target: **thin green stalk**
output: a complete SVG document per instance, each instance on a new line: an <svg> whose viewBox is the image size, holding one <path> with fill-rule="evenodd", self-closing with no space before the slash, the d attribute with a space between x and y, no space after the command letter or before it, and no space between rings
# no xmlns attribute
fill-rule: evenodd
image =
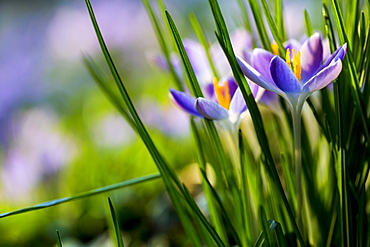
<svg viewBox="0 0 370 247"><path fill-rule="evenodd" d="M162 177L157 173L137 178L114 184L103 187L85 192L72 196L53 200L38 204L33 206L27 207L13 211L0 214L0 218L4 218L9 216L37 210L57 205L67 202L88 197L92 196L106 192L122 188L128 186L156 179Z"/></svg>
<svg viewBox="0 0 370 247"><path fill-rule="evenodd" d="M294 158L296 182L297 205L297 213L296 215L298 227L300 230L302 234L303 232L303 225L301 212L302 208L302 180L301 182L302 174L301 176L302 170L302 160L301 137L301 117L302 107L298 106L296 107L292 107L293 132L294 138Z"/></svg>

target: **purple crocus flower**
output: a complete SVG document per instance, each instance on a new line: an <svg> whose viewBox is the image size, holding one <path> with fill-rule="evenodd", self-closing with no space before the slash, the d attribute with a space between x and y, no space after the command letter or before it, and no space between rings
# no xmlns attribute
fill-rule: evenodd
<svg viewBox="0 0 370 247"><path fill-rule="evenodd" d="M303 43L299 50L291 49L287 48L286 60L265 50L257 48L253 52L251 56L251 64L249 64L239 57L237 57L238 62L244 74L247 77L258 85L270 91L277 93L286 99L293 109L301 109L305 101L312 93L321 89L337 78L341 71L342 67L342 61L346 52L346 44L340 47L323 62L323 47L321 35L319 33L315 33Z"/></svg>
<svg viewBox="0 0 370 247"><path fill-rule="evenodd" d="M231 123L235 124L239 123L242 115L248 109L240 90L233 78L230 78L225 81L221 86L217 80L214 81L214 91L216 96L213 100L199 97L197 99L183 92L174 89L170 89L171 95L174 103L186 112L194 116L215 120L229 119ZM257 100L261 97L264 91L261 87L248 81L250 87L253 95Z"/></svg>

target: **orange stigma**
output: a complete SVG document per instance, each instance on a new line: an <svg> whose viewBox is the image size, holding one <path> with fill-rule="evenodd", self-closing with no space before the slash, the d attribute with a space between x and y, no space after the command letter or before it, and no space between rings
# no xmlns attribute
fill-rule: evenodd
<svg viewBox="0 0 370 247"><path fill-rule="evenodd" d="M286 62L292 69L294 73L299 81L301 80L301 52L299 51L296 52L293 48L292 51L292 55L293 61L291 61L291 54L290 49L287 49L286 56Z"/></svg>
<svg viewBox="0 0 370 247"><path fill-rule="evenodd" d="M225 81L223 86L220 86L218 82L217 78L214 78L214 88L215 92L219 105L220 105L226 109L229 109L230 105L230 95L229 86L227 81Z"/></svg>

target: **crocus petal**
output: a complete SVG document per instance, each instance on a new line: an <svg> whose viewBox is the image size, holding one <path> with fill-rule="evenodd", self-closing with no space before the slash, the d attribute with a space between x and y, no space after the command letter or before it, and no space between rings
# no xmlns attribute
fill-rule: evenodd
<svg viewBox="0 0 370 247"><path fill-rule="evenodd" d="M281 90L287 94L299 94L301 89L301 87L300 83L295 75L291 69L284 60L279 57L280 56L275 56L272 60L270 65L270 69L271 75L275 83Z"/></svg>
<svg viewBox="0 0 370 247"><path fill-rule="evenodd" d="M319 33L315 33L308 39L302 44L300 51L301 51L301 55L302 81L304 82L310 79L319 68L322 62L323 56L323 50L322 41L321 37Z"/></svg>
<svg viewBox="0 0 370 247"><path fill-rule="evenodd" d="M238 86L234 78L233 77L229 77L227 80L229 89L230 98L232 98L234 94L238 87Z"/></svg>
<svg viewBox="0 0 370 247"><path fill-rule="evenodd" d="M266 90L263 94L260 100L260 102L266 105L275 105L277 102L278 98L276 93Z"/></svg>
<svg viewBox="0 0 370 247"><path fill-rule="evenodd" d="M253 50L251 57L251 66L254 68L262 75L263 79L269 81L273 81L269 70L268 69L271 61L274 56L274 54L270 53L270 52L260 48L257 48Z"/></svg>
<svg viewBox="0 0 370 247"><path fill-rule="evenodd" d="M198 113L195 107L195 103L196 99L193 97L183 92L172 89L170 89L171 97L174 103L182 109L188 113L194 116L200 117L204 117L202 115Z"/></svg>
<svg viewBox="0 0 370 247"><path fill-rule="evenodd" d="M230 104L229 112L232 114L236 114L239 115L247 109L247 105L246 104L243 96L240 90L240 88L238 88L235 92L234 96L231 101Z"/></svg>
<svg viewBox="0 0 370 247"><path fill-rule="evenodd" d="M291 39L287 41L283 44L285 49L289 49L291 50L293 49L297 51L300 50L301 46L301 43L295 39Z"/></svg>
<svg viewBox="0 0 370 247"><path fill-rule="evenodd" d="M228 118L228 110L222 107L218 104L212 101L202 98L198 98L195 102L195 107L198 112L205 117L209 119L218 120Z"/></svg>
<svg viewBox="0 0 370 247"><path fill-rule="evenodd" d="M344 56L345 56L347 48L347 44L344 44L344 45L338 48L334 53L330 55L327 59L320 67L319 71L326 67L334 60L338 59L343 60Z"/></svg>
<svg viewBox="0 0 370 247"><path fill-rule="evenodd" d="M272 80L270 81L265 80L258 71L248 64L241 58L237 56L236 56L238 63L244 75L247 77L252 81L258 85L268 90L275 92L279 94L284 94L284 92L279 88L275 84Z"/></svg>
<svg viewBox="0 0 370 247"><path fill-rule="evenodd" d="M213 77L213 74L209 65L209 63L205 52L204 49L201 44L192 40L185 40L184 42L184 46L187 54L189 58L191 64L199 82L202 84L208 80L208 79Z"/></svg>
<svg viewBox="0 0 370 247"><path fill-rule="evenodd" d="M322 70L317 73L314 77L304 84L303 89L302 91L307 92L313 92L321 89L326 86L335 79L337 78L340 73L342 69L342 64L341 59L337 58L337 60L333 62L328 66Z"/></svg>

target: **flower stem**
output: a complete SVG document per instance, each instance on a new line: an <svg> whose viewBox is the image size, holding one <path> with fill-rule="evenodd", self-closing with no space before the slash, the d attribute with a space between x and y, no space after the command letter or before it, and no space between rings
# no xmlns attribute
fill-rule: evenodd
<svg viewBox="0 0 370 247"><path fill-rule="evenodd" d="M296 215L298 227L302 233L303 232L303 225L301 211L302 211L302 184L301 180L302 166L302 162L301 139L301 119L302 105L298 105L297 107L292 107L293 132L294 134L294 149L295 169L296 183L297 205L297 213Z"/></svg>

